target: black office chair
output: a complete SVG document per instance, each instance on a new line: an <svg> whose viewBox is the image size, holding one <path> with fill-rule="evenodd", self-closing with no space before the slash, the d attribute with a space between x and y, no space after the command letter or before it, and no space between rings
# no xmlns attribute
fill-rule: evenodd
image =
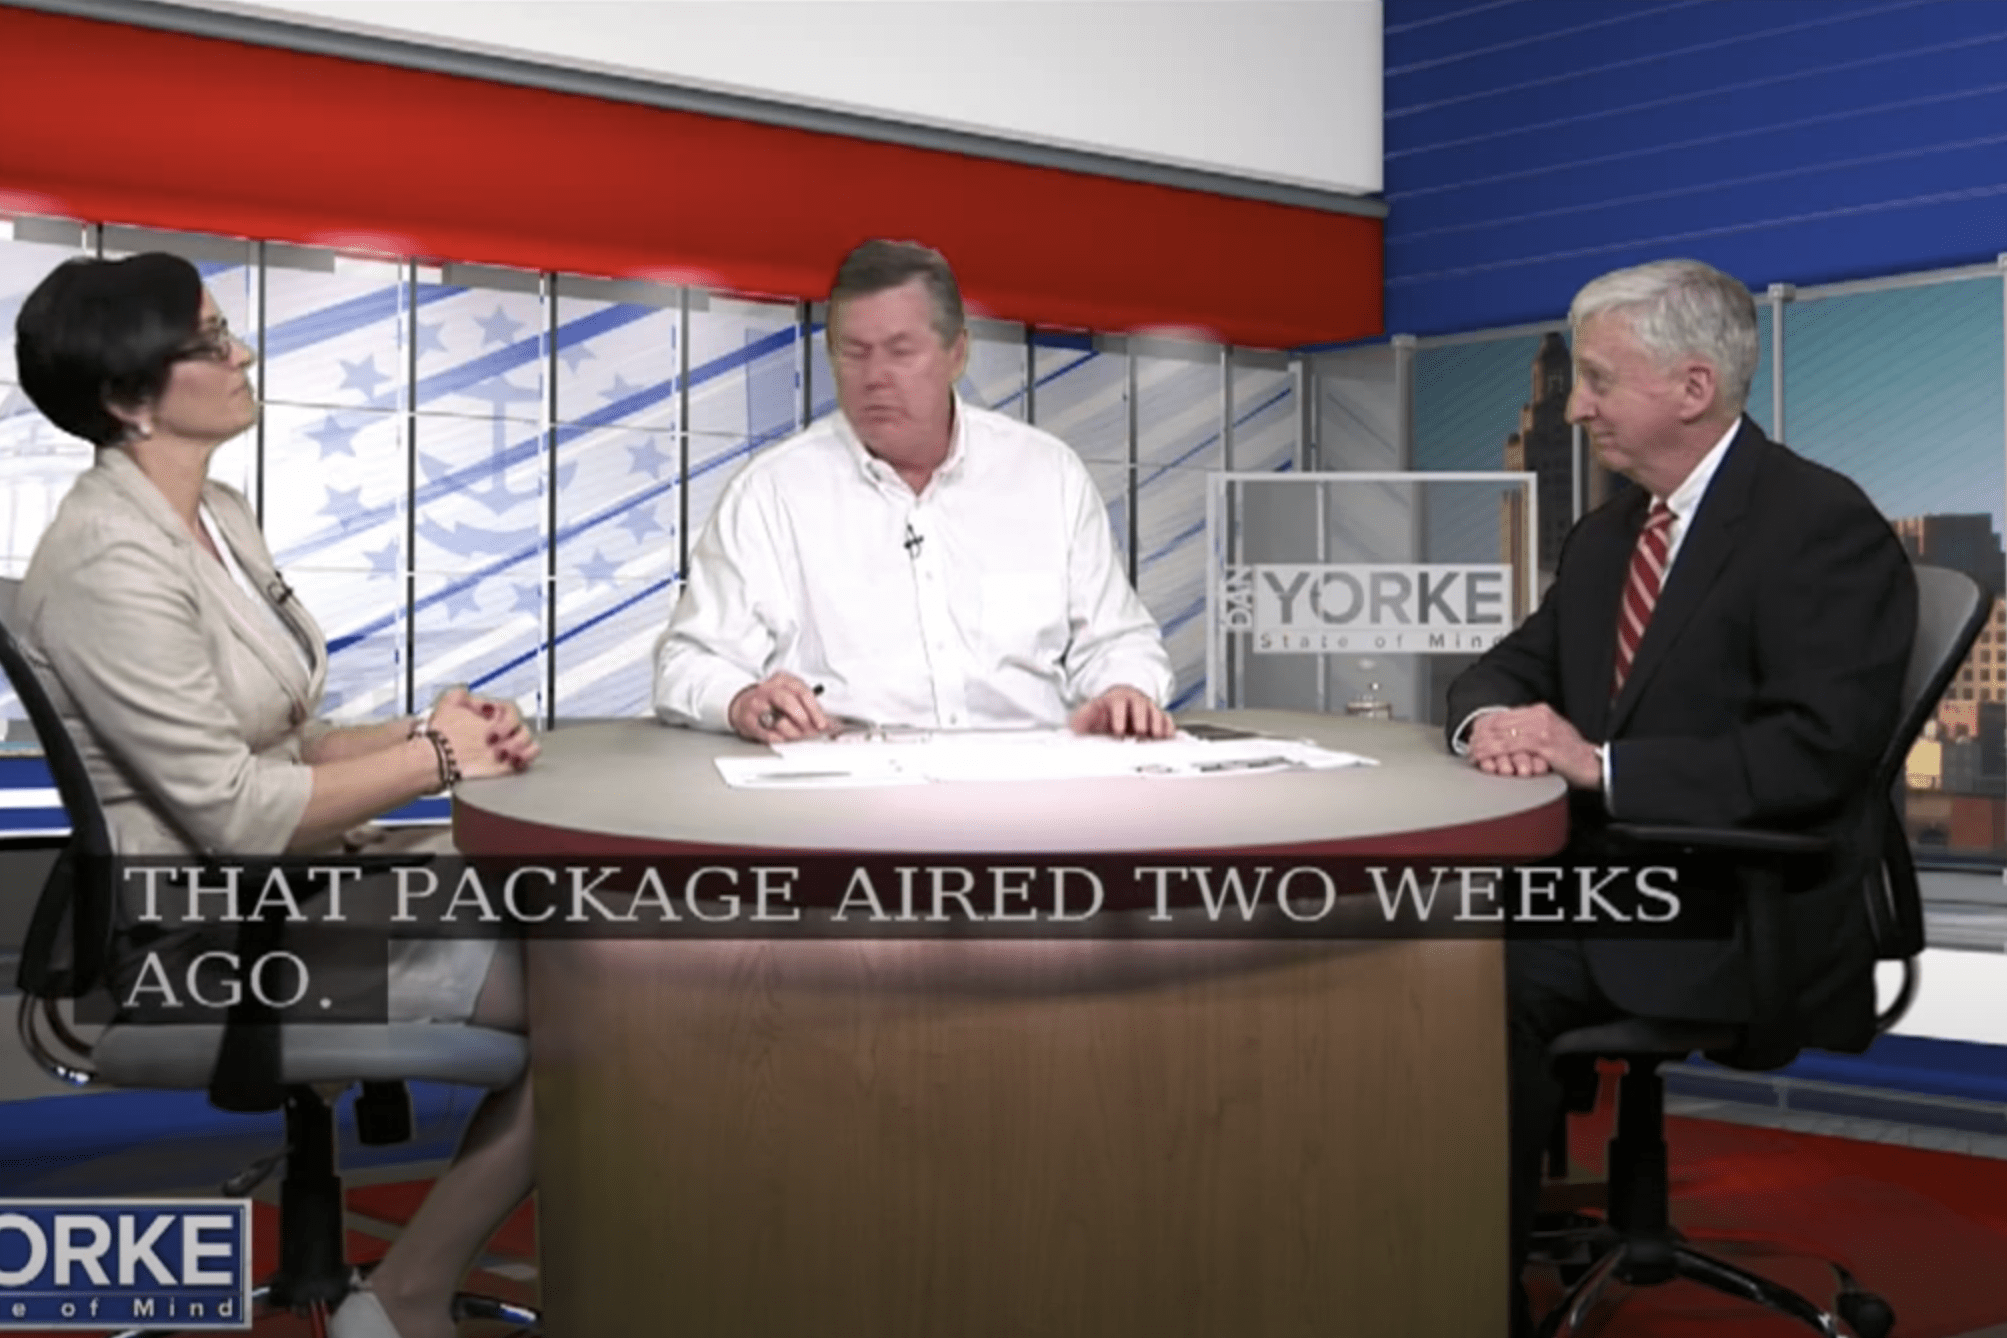
<svg viewBox="0 0 2007 1338"><path fill-rule="evenodd" d="M220 1187L226 1197L247 1197L281 1162L280 1261L276 1272L253 1292L253 1302L309 1316L316 1335L352 1286L354 1272L345 1255L344 1193L336 1164L335 1100L351 1085L363 1087L354 1109L360 1139L372 1146L404 1142L412 1138L408 1081L431 1081L494 1089L516 1081L527 1060L527 1041L514 1033L473 1026L356 1023L272 1026L252 1009L234 1013L227 1024L112 1025L88 1043L64 1019L60 1003L106 992L116 932L115 877L108 826L78 750L10 629L18 581L0 579L0 663L38 736L72 831L39 896L19 964L17 1029L26 1051L51 1075L71 1084L209 1091L212 1102L236 1112L284 1108L285 1145ZM496 1320L535 1333L541 1324L537 1311L492 1297L461 1293L453 1303L457 1318ZM131 1330L116 1338L153 1338L173 1330Z"/></svg>
<svg viewBox="0 0 2007 1338"><path fill-rule="evenodd" d="M1538 1329L1543 1338L1577 1333L1613 1278L1634 1287L1662 1284L1678 1276L1764 1306L1829 1335L1839 1333L1834 1315L1861 1338L1886 1338L1895 1320L1887 1301L1860 1288L1845 1266L1829 1261L1840 1284L1832 1315L1792 1290L1694 1248L1671 1226L1660 1065L1703 1054L1732 1067L1756 1070L1780 1069L1798 1054L1776 973L1762 964L1775 961L1790 865L1826 854L1826 842L1794 833L1637 826L1613 829L1641 846L1735 859L1758 999L1752 1024L1736 1026L1638 1018L1578 1029L1556 1038L1548 1053L1576 1078L1569 1105L1585 1109L1597 1060L1622 1060L1616 1127L1608 1148L1606 1218L1595 1234L1590 1263ZM1877 1035L1900 1020L1914 996L1925 933L1921 897L1903 826L1893 798L1911 748L1989 618L1994 597L1969 575L1918 565L1919 627L1905 678L1901 719L1873 781L1891 799L1884 810L1880 860L1863 884L1878 960L1903 963L1903 983L1895 999L1876 1016Z"/></svg>

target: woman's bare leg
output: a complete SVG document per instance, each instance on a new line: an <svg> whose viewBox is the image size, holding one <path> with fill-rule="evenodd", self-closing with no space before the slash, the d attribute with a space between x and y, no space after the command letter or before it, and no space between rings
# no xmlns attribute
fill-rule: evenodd
<svg viewBox="0 0 2007 1338"><path fill-rule="evenodd" d="M370 1276L370 1285L402 1338L452 1338L455 1328L450 1313L451 1297L491 1236L530 1193L534 1176L534 1124L528 1069L515 1084L489 1093L472 1117L457 1155ZM499 946L470 1021L475 1025L520 1032L527 1028L527 1001L520 943L507 941Z"/></svg>

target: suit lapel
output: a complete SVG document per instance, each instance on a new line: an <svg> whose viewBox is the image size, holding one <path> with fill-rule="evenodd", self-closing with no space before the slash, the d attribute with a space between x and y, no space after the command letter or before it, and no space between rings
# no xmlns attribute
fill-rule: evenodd
<svg viewBox="0 0 2007 1338"><path fill-rule="evenodd" d="M318 647L320 637L296 599L289 600L281 616L312 631L306 642L315 646L312 670L307 669L286 635L267 621L223 566L202 549L160 492L123 450L107 447L98 451L97 466L120 493L176 545L215 607L227 611L228 623L238 640L254 653L292 699L295 724L304 722L325 683L326 656ZM251 523L226 494L209 484L203 494L225 540L254 582L267 589L277 574L261 560L245 556L261 551L263 544L247 542L243 527Z"/></svg>
<svg viewBox="0 0 2007 1338"><path fill-rule="evenodd" d="M1623 727L1656 672L1678 640L1732 556L1752 492L1765 438L1746 417L1707 489L1686 533L1638 648L1629 677L1611 707L1608 734L1613 737Z"/></svg>
<svg viewBox="0 0 2007 1338"><path fill-rule="evenodd" d="M203 554L202 577L216 596L228 602L237 616L232 620L240 636L281 683L298 699L302 711L318 698L325 682L326 660L319 631L296 598L290 596L277 605L265 600L291 632L281 632L221 565ZM254 586L263 592L283 586L275 570L261 558L262 543L245 530L250 523L228 496L212 486L205 489L205 500L219 532ZM305 651L311 668L303 668L300 652Z"/></svg>

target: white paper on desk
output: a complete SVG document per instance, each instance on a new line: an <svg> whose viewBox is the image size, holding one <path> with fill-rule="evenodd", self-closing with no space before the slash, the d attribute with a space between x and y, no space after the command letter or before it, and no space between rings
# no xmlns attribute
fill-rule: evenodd
<svg viewBox="0 0 2007 1338"><path fill-rule="evenodd" d="M1030 744L1022 738L937 740L916 762L932 781L1047 781L1134 776L1149 750L1150 744L1102 737L1076 735L1060 729L1042 743Z"/></svg>
<svg viewBox="0 0 2007 1338"><path fill-rule="evenodd" d="M813 739L770 745L787 762L834 771L858 765L878 765L938 782L1078 779L1133 775L1139 763L1139 752L1150 744L1075 734L1063 727L1046 729L938 731L904 733L881 739Z"/></svg>
<svg viewBox="0 0 2007 1338"><path fill-rule="evenodd" d="M716 757L715 764L726 784L733 788L802 789L839 788L925 784L926 776L909 772L878 758L847 758L823 761L764 756Z"/></svg>
<svg viewBox="0 0 2007 1338"><path fill-rule="evenodd" d="M1254 738L1216 741L1191 740L1191 747L1166 754L1141 774L1154 779L1201 779L1282 771L1339 769L1360 766L1378 766L1377 760L1357 754L1327 749L1306 740Z"/></svg>
<svg viewBox="0 0 2007 1338"><path fill-rule="evenodd" d="M1357 755L1326 750L1303 740L1263 739L1208 741L1181 735L1169 740L1145 740L1076 735L1066 728L1032 730L936 732L878 740L808 740L772 745L775 752L790 763L827 772L878 766L937 782L1041 781L1125 777L1214 776L1266 770L1323 769L1377 763Z"/></svg>

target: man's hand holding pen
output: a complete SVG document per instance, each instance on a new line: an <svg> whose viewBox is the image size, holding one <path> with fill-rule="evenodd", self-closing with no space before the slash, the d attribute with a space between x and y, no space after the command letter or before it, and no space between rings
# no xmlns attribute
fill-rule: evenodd
<svg viewBox="0 0 2007 1338"><path fill-rule="evenodd" d="M782 672L738 692L728 708L728 722L738 735L754 742L767 743L799 740L827 733L833 726L817 699L823 690L820 684L813 687L795 675Z"/></svg>

